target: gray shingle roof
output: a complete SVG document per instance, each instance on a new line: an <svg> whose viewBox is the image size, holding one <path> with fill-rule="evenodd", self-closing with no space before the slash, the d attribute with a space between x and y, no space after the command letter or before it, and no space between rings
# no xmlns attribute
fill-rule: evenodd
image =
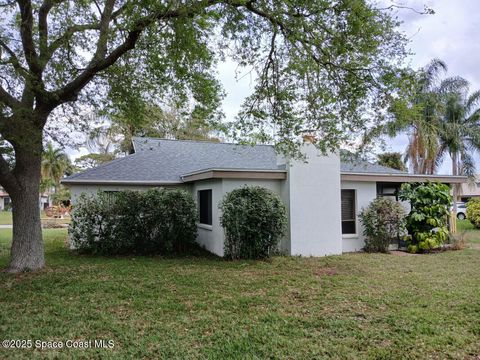
<svg viewBox="0 0 480 360"><path fill-rule="evenodd" d="M135 153L100 166L68 177L62 182L77 181L125 181L180 182L183 175L202 170L212 169L265 170L278 170L276 153L272 146L264 145L255 146L217 143L202 141L183 141L147 138L134 138Z"/></svg>
<svg viewBox="0 0 480 360"><path fill-rule="evenodd" d="M407 174L407 172L383 166L377 164L373 164L365 161L359 161L361 160L356 161L352 160L351 161L343 160L341 163L341 173L358 173L391 174Z"/></svg>
<svg viewBox="0 0 480 360"><path fill-rule="evenodd" d="M209 142L204 141L172 140L148 138L133 138L135 153L102 165L71 176L62 181L66 183L73 182L133 182L163 182L167 183L176 182L181 182L181 176L191 173L209 169L258 170L278 170L283 168L277 165L277 156L273 146L265 145L258 145L254 146ZM341 171L348 173L380 173L384 174L403 173L401 171L362 161L341 161Z"/></svg>

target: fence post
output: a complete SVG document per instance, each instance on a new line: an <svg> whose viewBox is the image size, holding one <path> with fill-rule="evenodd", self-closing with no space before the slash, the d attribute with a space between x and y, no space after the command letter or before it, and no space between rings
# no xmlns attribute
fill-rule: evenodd
<svg viewBox="0 0 480 360"><path fill-rule="evenodd" d="M453 235L454 234L457 232L457 219L456 214L453 210L450 215L450 231Z"/></svg>

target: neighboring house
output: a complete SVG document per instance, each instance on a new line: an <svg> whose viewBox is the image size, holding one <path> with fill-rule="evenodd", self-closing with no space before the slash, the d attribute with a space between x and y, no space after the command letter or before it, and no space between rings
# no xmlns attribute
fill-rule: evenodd
<svg viewBox="0 0 480 360"><path fill-rule="evenodd" d="M461 201L465 202L469 200L471 198L480 197L480 174L476 174L474 179L473 181L469 181L461 185L460 194Z"/></svg>
<svg viewBox="0 0 480 360"><path fill-rule="evenodd" d="M198 242L213 253L223 256L224 233L220 223L221 214L218 206L225 194L234 189L246 185L259 185L274 191L283 199L288 211L288 233L281 243L281 250L290 255L315 256L331 255L360 250L365 243L358 217L358 212L378 196L396 197L396 191L403 182L438 181L446 183L463 183L466 177L414 175L366 162L341 162L338 155L321 156L313 145L307 144L303 150L309 161L288 160L276 154L274 147L266 145L249 146L195 141L182 141L145 138L133 138L135 153L100 166L71 176L61 181L71 189L73 204L81 193L93 194L99 191L140 190L155 187L174 187L186 189L196 199L199 209Z"/></svg>
<svg viewBox="0 0 480 360"><path fill-rule="evenodd" d="M11 199L9 195L2 186L1 188L0 186L0 211L11 210ZM44 210L45 208L49 206L49 195L45 193L39 195L39 206L40 210Z"/></svg>

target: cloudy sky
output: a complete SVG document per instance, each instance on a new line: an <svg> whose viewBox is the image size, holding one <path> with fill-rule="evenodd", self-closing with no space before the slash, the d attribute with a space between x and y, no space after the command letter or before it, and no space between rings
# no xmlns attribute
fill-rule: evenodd
<svg viewBox="0 0 480 360"><path fill-rule="evenodd" d="M448 75L459 75L470 81L473 89L480 89L480 71L479 67L480 55L480 25L479 0L433 0L413 1L396 1L395 4L406 6L422 11L425 5L434 10L435 15L421 15L413 11L405 9L398 11L398 16L404 21L402 29L410 40L410 48L414 54L407 60L407 64L415 68L421 67L428 63L432 58L439 58L446 62L449 68ZM219 66L219 74L227 94L223 107L227 119L232 119L237 113L244 98L252 91L253 82L250 76L238 71L235 64L226 62ZM390 142L388 150L404 152L407 143L407 136L399 136ZM447 159L438 171L441 173L450 173L451 164ZM477 161L477 168L480 169L480 154L474 154Z"/></svg>

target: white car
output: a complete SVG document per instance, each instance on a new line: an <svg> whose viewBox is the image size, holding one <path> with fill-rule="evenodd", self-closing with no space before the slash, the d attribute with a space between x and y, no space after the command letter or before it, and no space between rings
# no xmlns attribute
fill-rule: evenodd
<svg viewBox="0 0 480 360"><path fill-rule="evenodd" d="M466 203L464 202L457 202L457 219L462 220L466 219ZM450 210L451 211L453 211L453 205Z"/></svg>

